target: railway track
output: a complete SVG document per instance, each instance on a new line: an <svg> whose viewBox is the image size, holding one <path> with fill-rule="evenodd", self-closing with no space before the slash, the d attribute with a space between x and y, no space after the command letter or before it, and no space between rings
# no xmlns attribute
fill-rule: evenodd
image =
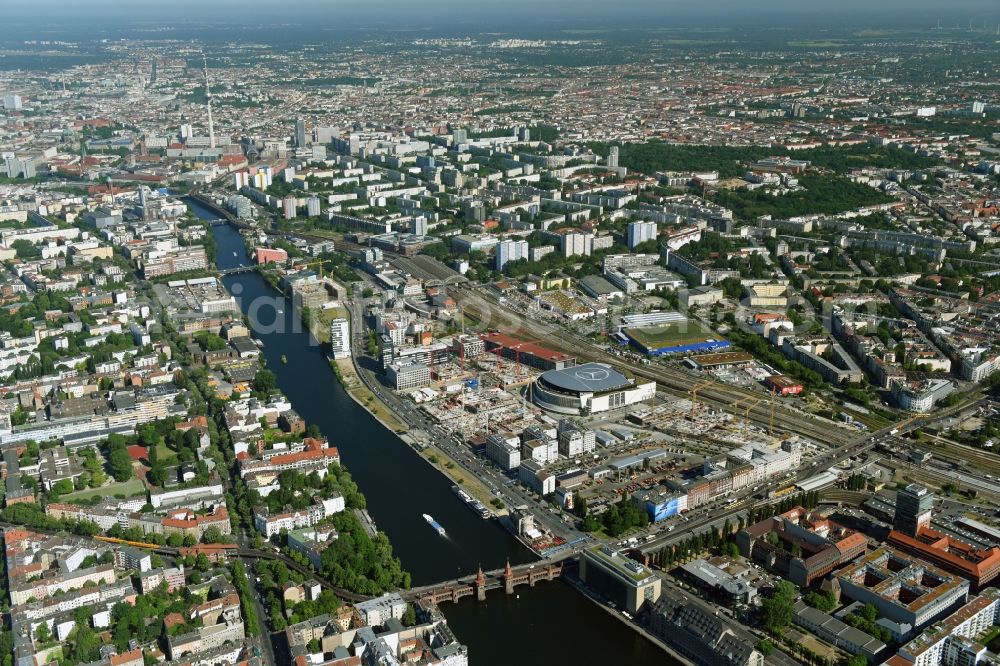
<svg viewBox="0 0 1000 666"><path fill-rule="evenodd" d="M964 461L974 468L1000 473L1000 456L970 446L949 441L945 443L935 439L926 445L939 454L939 457L959 461Z"/></svg>
<svg viewBox="0 0 1000 666"><path fill-rule="evenodd" d="M639 365L596 348L588 341L571 335L543 322L532 321L503 307L490 303L469 289L459 288L454 290L464 312L493 328L501 328L513 335L560 348L582 360L610 363L626 368L637 376L656 381L660 389L682 398L688 398L692 388L704 379L685 372L657 365ZM792 410L781 402L774 404L774 424L776 431L798 434L837 447L863 440L867 437L833 422ZM748 416L759 424L770 425L772 396L714 382L698 391L697 398L701 403L742 416ZM748 409L736 407L741 402L748 403L752 400L759 400Z"/></svg>

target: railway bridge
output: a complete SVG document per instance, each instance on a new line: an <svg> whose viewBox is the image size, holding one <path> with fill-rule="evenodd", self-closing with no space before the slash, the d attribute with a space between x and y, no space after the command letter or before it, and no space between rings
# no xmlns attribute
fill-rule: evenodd
<svg viewBox="0 0 1000 666"><path fill-rule="evenodd" d="M258 270L258 266L253 264L248 265L242 265L227 269L220 270L218 275L223 276L253 272Z"/></svg>
<svg viewBox="0 0 1000 666"><path fill-rule="evenodd" d="M436 584L415 588L401 592L401 596L410 601L418 601L424 604L438 604L445 601L457 602L464 597L475 595L478 600L485 600L487 591L502 588L508 594L513 594L516 587L526 585L533 587L537 582L554 580L563 573L563 561L554 562L523 565L512 567L509 562L504 568L485 572L480 568L474 576L460 578Z"/></svg>

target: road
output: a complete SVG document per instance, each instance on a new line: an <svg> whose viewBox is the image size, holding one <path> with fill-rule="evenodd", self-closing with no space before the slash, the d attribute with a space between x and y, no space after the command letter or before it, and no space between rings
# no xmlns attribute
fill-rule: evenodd
<svg viewBox="0 0 1000 666"><path fill-rule="evenodd" d="M352 353L357 373L372 393L410 429L413 436L419 435L431 442L454 461L459 467L478 479L509 507L527 506L535 516L536 523L567 542L564 547L578 546L593 542L593 538L577 529L573 523L563 520L561 510L548 503L538 501L532 494L517 483L515 477L507 475L494 466L472 454L464 442L458 442L424 413L383 385L371 371L363 367L359 360L364 357L362 308L364 304L352 302L349 306L352 319ZM545 555L554 555L558 551L550 549Z"/></svg>
<svg viewBox="0 0 1000 666"><path fill-rule="evenodd" d="M612 354L594 345L593 341L569 332L562 328L514 311L484 296L484 292L467 285L450 286L450 291L461 304L462 309L492 328L500 328L513 334L520 334L571 354L582 360L610 363L628 370L635 375L656 381L659 388L680 397L689 397L694 386L704 385L697 391L697 400L712 407L750 418L769 427L773 421L775 431L799 434L808 438L836 445L843 445L856 440L858 431L827 419L823 419L793 407L763 391L730 386L707 378L704 374L668 366L655 362L643 363L635 362L629 357Z"/></svg>

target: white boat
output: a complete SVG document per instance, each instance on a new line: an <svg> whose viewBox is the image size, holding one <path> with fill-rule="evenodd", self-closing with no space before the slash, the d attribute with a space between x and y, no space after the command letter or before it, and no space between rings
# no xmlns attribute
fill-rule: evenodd
<svg viewBox="0 0 1000 666"><path fill-rule="evenodd" d="M232 253L234 257L237 257L237 253L235 251Z"/></svg>
<svg viewBox="0 0 1000 666"><path fill-rule="evenodd" d="M428 514L422 514L425 520L431 527L437 531L439 535L443 537L447 535L445 530L433 517Z"/></svg>

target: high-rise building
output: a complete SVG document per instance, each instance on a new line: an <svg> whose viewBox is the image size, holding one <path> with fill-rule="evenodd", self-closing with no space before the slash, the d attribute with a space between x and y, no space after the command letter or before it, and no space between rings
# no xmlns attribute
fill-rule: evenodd
<svg viewBox="0 0 1000 666"><path fill-rule="evenodd" d="M462 129L454 129L452 133L453 141L454 144L459 144L468 142L468 135L466 130Z"/></svg>
<svg viewBox="0 0 1000 666"><path fill-rule="evenodd" d="M503 270L508 262L523 259L527 259L528 253L528 242L523 240L502 240L497 246L495 261L496 270Z"/></svg>
<svg viewBox="0 0 1000 666"><path fill-rule="evenodd" d="M655 222L641 221L636 221L628 224L627 231L627 245L630 250L635 249L636 246L644 242L655 239L657 235L657 226Z"/></svg>
<svg viewBox="0 0 1000 666"><path fill-rule="evenodd" d="M423 216L417 216L411 220L410 229L411 233L418 236L427 236L428 224L427 219Z"/></svg>
<svg viewBox="0 0 1000 666"><path fill-rule="evenodd" d="M895 512L893 526L896 530L910 536L916 536L922 528L929 527L930 523L934 499L934 495L925 487L916 483L912 483L897 492Z"/></svg>
<svg viewBox="0 0 1000 666"><path fill-rule="evenodd" d="M285 219L292 219L296 217L297 213L297 201L295 197L291 196L288 196L283 199L283 211Z"/></svg>
<svg viewBox="0 0 1000 666"><path fill-rule="evenodd" d="M593 234L577 232L565 233L561 238L561 250L564 257L577 256L588 256L592 254L593 246Z"/></svg>
<svg viewBox="0 0 1000 666"><path fill-rule="evenodd" d="M307 200L307 213L309 217L318 217L321 213L321 200L317 197L309 197Z"/></svg>
<svg viewBox="0 0 1000 666"><path fill-rule="evenodd" d="M330 334L331 352L334 358L344 358L349 357L351 353L350 346L350 340L349 323L347 319L343 318L332 319L330 326Z"/></svg>
<svg viewBox="0 0 1000 666"><path fill-rule="evenodd" d="M519 140L522 142L530 142L531 138L530 137L530 128L524 127L519 130Z"/></svg>
<svg viewBox="0 0 1000 666"><path fill-rule="evenodd" d="M8 94L3 97L3 108L6 110L19 110L23 108L23 100L19 95L13 94Z"/></svg>
<svg viewBox="0 0 1000 666"><path fill-rule="evenodd" d="M305 123L303 119L297 119L295 123L295 145L300 148L306 146L306 134Z"/></svg>
<svg viewBox="0 0 1000 666"><path fill-rule="evenodd" d="M980 101L976 101L971 103L971 112L975 114L981 114L985 112L985 103Z"/></svg>
<svg viewBox="0 0 1000 666"><path fill-rule="evenodd" d="M609 148L609 155L607 159L607 166L610 168L618 168L619 153L619 149L616 145Z"/></svg>

